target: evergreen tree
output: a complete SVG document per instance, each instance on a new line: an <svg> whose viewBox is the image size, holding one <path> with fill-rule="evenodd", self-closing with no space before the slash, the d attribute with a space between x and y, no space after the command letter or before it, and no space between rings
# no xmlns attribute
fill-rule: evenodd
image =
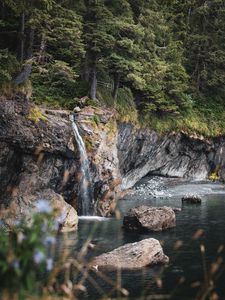
<svg viewBox="0 0 225 300"><path fill-rule="evenodd" d="M84 29L83 36L85 47L86 52L85 59L83 63L84 72L83 73L83 77L86 81L90 82L90 95L91 99L96 100L97 84L97 70L104 61L109 54L114 43L114 38L111 32L112 17L112 13L108 10L104 0L94 1L96 0L84 0L85 8L83 17L84 23Z"/></svg>

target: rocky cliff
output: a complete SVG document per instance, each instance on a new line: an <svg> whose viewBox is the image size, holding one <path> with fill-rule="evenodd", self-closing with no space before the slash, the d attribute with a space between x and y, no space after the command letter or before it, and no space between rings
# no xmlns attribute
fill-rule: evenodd
<svg viewBox="0 0 225 300"><path fill-rule="evenodd" d="M121 124L117 122L115 117L116 113L112 110L91 107L87 107L76 113L76 120L86 145L90 164L92 182L91 187L96 205L96 212L101 215L109 215L113 210L121 190L132 187L139 179L148 174L154 174L166 176L185 177L200 180L206 179L216 169L220 178L225 180L225 141L223 137L211 139L205 139L194 135L190 136L184 133L172 133L161 137L149 129L137 129L130 124ZM79 197L80 160L69 119L70 111L51 110L43 108L37 108L22 95L18 95L10 100L0 99L0 202L3 207L9 207L13 204L17 206L20 213L27 213L36 200L51 194L51 198L60 197L65 200L65 205L69 204L80 212Z"/></svg>

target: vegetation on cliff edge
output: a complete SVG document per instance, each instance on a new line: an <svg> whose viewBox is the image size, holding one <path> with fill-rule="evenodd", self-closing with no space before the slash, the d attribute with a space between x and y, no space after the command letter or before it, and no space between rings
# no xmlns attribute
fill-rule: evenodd
<svg viewBox="0 0 225 300"><path fill-rule="evenodd" d="M162 133L173 130L182 130L212 136L224 134L225 130L224 120L225 68L225 45L223 41L225 32L225 4L223 0L200 1L156 0L152 1L134 0L117 0L113 1L103 0L80 0L76 1L44 0L36 1L18 0L2 0L0 6L0 88L2 93L10 93L31 82L33 91L32 98L34 102L55 107L63 107L71 109L78 103L80 98L87 96L100 105L109 105L117 109L121 120L133 122L142 126L149 126Z"/></svg>

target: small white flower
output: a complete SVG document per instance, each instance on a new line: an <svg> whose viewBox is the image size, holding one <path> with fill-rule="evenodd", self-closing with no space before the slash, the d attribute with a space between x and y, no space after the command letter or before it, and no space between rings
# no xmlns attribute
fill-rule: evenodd
<svg viewBox="0 0 225 300"><path fill-rule="evenodd" d="M37 211L41 213L50 213L52 212L52 208L47 200L41 199L37 201L36 206Z"/></svg>
<svg viewBox="0 0 225 300"><path fill-rule="evenodd" d="M46 267L47 271L51 271L53 268L53 259L52 258L48 258L46 262Z"/></svg>
<svg viewBox="0 0 225 300"><path fill-rule="evenodd" d="M35 251L34 256L33 254L33 259L36 264L39 264L43 262L45 258L45 256L43 252L39 251Z"/></svg>

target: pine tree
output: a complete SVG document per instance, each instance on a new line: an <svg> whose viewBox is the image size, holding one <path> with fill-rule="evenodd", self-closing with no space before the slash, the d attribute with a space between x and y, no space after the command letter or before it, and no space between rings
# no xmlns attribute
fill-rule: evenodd
<svg viewBox="0 0 225 300"><path fill-rule="evenodd" d="M85 0L84 2L85 6L84 15L83 14L84 26L83 38L84 40L86 53L84 62L83 63L84 68L83 77L86 81L90 82L90 95L91 99L96 100L97 84L97 70L104 61L109 54L112 47L114 43L114 38L111 32L112 17L112 13L108 10L104 0L94 1L96 0Z"/></svg>

